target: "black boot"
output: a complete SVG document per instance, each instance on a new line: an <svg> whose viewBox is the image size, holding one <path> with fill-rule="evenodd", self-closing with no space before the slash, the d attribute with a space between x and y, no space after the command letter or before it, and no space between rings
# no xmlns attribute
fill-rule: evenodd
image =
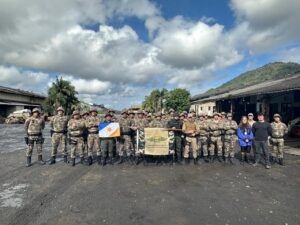
<svg viewBox="0 0 300 225"><path fill-rule="evenodd" d="M57 157L53 156L52 155L51 160L49 164L50 165L57 163L56 162L56 158Z"/></svg>
<svg viewBox="0 0 300 225"><path fill-rule="evenodd" d="M80 163L83 164L84 164L84 157L80 157Z"/></svg>
<svg viewBox="0 0 300 225"><path fill-rule="evenodd" d="M42 156L43 155L38 155L38 163L39 161L40 165L44 165L45 163L45 161L43 161Z"/></svg>
<svg viewBox="0 0 300 225"><path fill-rule="evenodd" d="M102 166L105 166L106 164L106 157L103 157L102 161L101 165L102 163Z"/></svg>
<svg viewBox="0 0 300 225"><path fill-rule="evenodd" d="M186 165L190 164L189 163L189 158L185 158L184 160Z"/></svg>
<svg viewBox="0 0 300 225"><path fill-rule="evenodd" d="M75 158L72 158L71 161L71 166L75 166Z"/></svg>
<svg viewBox="0 0 300 225"><path fill-rule="evenodd" d="M135 165L138 165L140 160L139 161L140 157L139 156L135 156Z"/></svg>
<svg viewBox="0 0 300 225"><path fill-rule="evenodd" d="M92 156L89 156L88 160L88 164L89 166L93 164L93 160Z"/></svg>
<svg viewBox="0 0 300 225"><path fill-rule="evenodd" d="M118 164L122 164L124 161L124 156L120 156L120 158L118 162Z"/></svg>
<svg viewBox="0 0 300 225"><path fill-rule="evenodd" d="M109 157L109 164L112 165L114 164L113 159L113 157Z"/></svg>
<svg viewBox="0 0 300 225"><path fill-rule="evenodd" d="M194 160L194 165L198 165L198 159L196 157Z"/></svg>
<svg viewBox="0 0 300 225"><path fill-rule="evenodd" d="M284 165L283 160L283 158L279 158L278 161L279 165L283 166Z"/></svg>
<svg viewBox="0 0 300 225"><path fill-rule="evenodd" d="M97 156L97 161L98 165L101 165L101 156Z"/></svg>
<svg viewBox="0 0 300 225"><path fill-rule="evenodd" d="M229 161L231 165L234 165L233 157L229 157Z"/></svg>
<svg viewBox="0 0 300 225"><path fill-rule="evenodd" d="M220 162L224 161L222 159L222 156L218 156L218 161Z"/></svg>
<svg viewBox="0 0 300 225"><path fill-rule="evenodd" d="M204 160L207 164L209 161L208 156L204 156Z"/></svg>
<svg viewBox="0 0 300 225"><path fill-rule="evenodd" d="M241 159L240 164L243 165L244 165L244 163L246 160L245 161L246 157L244 153L241 153Z"/></svg>
<svg viewBox="0 0 300 225"><path fill-rule="evenodd" d="M32 166L31 161L31 156L27 156L27 162L26 166L28 167Z"/></svg>
<svg viewBox="0 0 300 225"><path fill-rule="evenodd" d="M210 156L210 163L213 163L214 161L214 156Z"/></svg>
<svg viewBox="0 0 300 225"><path fill-rule="evenodd" d="M64 155L63 159L64 157L64 163L68 163L68 160L67 155Z"/></svg>

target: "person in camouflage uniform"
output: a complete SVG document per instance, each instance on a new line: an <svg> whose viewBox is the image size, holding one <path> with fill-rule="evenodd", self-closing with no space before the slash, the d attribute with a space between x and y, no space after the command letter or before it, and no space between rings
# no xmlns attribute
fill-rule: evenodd
<svg viewBox="0 0 300 225"><path fill-rule="evenodd" d="M137 115L139 116L135 119L133 128L134 130L138 130L138 129L142 130L147 127L149 127L148 121L144 118L144 114L143 111L138 111ZM135 155L136 159L136 164L139 164L141 157L143 153L143 149L140 148L140 146L136 146ZM138 135L137 138L139 138Z"/></svg>
<svg viewBox="0 0 300 225"><path fill-rule="evenodd" d="M158 113L155 115L155 119L150 123L149 122L149 127L154 128L166 128L165 123L166 122L162 121L161 115L162 114Z"/></svg>
<svg viewBox="0 0 300 225"><path fill-rule="evenodd" d="M270 138L272 162L275 162L277 158L280 165L283 165L283 156L284 140L284 136L288 133L288 129L286 125L282 122L281 121L281 116L278 114L276 114L272 117L274 118L274 122L271 123L272 133L271 140Z"/></svg>
<svg viewBox="0 0 300 225"><path fill-rule="evenodd" d="M209 162L208 157L208 144L209 128L208 124L204 119L204 115L200 113L199 120L196 121L197 129L199 136L197 137L198 141L199 156L201 154L201 150L203 153L203 157L205 162Z"/></svg>
<svg viewBox="0 0 300 225"><path fill-rule="evenodd" d="M133 162L133 150L132 139L131 137L132 131L131 129L133 125L133 120L128 117L128 113L127 111L123 111L121 115L122 115L122 118L119 119L119 123L121 131L121 135L119 139L119 153L120 159L119 164L123 163L126 159L128 161L129 158L130 162Z"/></svg>
<svg viewBox="0 0 300 225"><path fill-rule="evenodd" d="M100 145L99 132L98 128L100 123L100 119L97 114L97 109L94 108L90 110L90 116L85 119L85 125L88 132L87 142L88 150L88 164L91 165L92 165L93 161L93 153L94 145L96 149L97 161L99 165L101 162L101 152Z"/></svg>
<svg viewBox="0 0 300 225"><path fill-rule="evenodd" d="M131 145L132 145L131 149L133 149L133 152L136 147L136 131L132 130L131 131ZM132 125L134 125L135 117L135 113L133 111L129 111L128 113L129 115L128 119L130 120Z"/></svg>
<svg viewBox="0 0 300 225"><path fill-rule="evenodd" d="M151 112L150 114L149 112L146 117L146 114L145 117L149 125L152 121L153 121L152 116Z"/></svg>
<svg viewBox="0 0 300 225"><path fill-rule="evenodd" d="M84 142L83 149L84 155L87 150L88 152L88 131L87 127L85 127L83 133L83 138ZM83 111L81 115L81 119L84 121L86 121L86 120L89 116L90 115L88 111Z"/></svg>
<svg viewBox="0 0 300 225"><path fill-rule="evenodd" d="M224 134L225 132L224 141L224 151L225 163L229 160L231 164L233 164L233 160L235 153L235 147L237 140L237 130L238 126L236 122L232 118L232 114L230 113L227 114L227 119L223 124Z"/></svg>
<svg viewBox="0 0 300 225"><path fill-rule="evenodd" d="M174 130L174 148L176 156L176 162L179 164L181 164L182 160L182 132L183 120L182 122L179 118L179 115L175 113L174 116L174 118L168 121L167 127L173 130Z"/></svg>
<svg viewBox="0 0 300 225"><path fill-rule="evenodd" d="M85 122L80 118L80 114L79 111L75 110L74 112L73 110L72 116L73 118L68 121L69 145L70 143L71 149L71 160L72 166L75 166L76 150L77 149L79 153L81 165L84 161L84 156L83 147L84 143L83 134L85 127Z"/></svg>
<svg viewBox="0 0 300 225"><path fill-rule="evenodd" d="M209 148L211 161L212 163L214 159L214 155L215 147L217 148L218 161L221 162L222 162L222 144L221 135L223 127L222 126L222 122L220 122L218 113L214 113L213 116L215 117L211 120L210 120L208 124L209 124L210 141L210 145Z"/></svg>
<svg viewBox="0 0 300 225"><path fill-rule="evenodd" d="M113 156L115 144L115 138L113 137L108 137L106 138L101 138L101 143L102 161L102 166L104 166L106 165L107 157L109 160L109 164L113 165ZM106 114L105 117L105 121L104 119L103 123L112 123L112 115L110 114Z"/></svg>
<svg viewBox="0 0 300 225"><path fill-rule="evenodd" d="M189 114L188 117L188 121L187 121L183 123L182 132L185 133L186 136L185 141L184 158L187 165L189 162L189 152L191 146L192 148L192 152L195 166L197 163L198 165L198 154L197 137L196 139L197 133L197 127L192 114Z"/></svg>
<svg viewBox="0 0 300 225"><path fill-rule="evenodd" d="M64 115L64 110L62 107L58 107L57 110L57 115L51 118L50 124L51 130L50 129L51 137L52 151L50 164L54 164L56 163L56 159L57 151L59 144L61 144L63 159L64 157L64 162L67 163L67 129L68 117Z"/></svg>
<svg viewBox="0 0 300 225"><path fill-rule="evenodd" d="M45 163L42 158L42 146L44 142L44 137L43 139L42 131L45 127L45 123L44 118L40 117L41 112L39 108L34 108L32 111L32 116L28 118L25 122L25 131L27 136L25 138L26 143L28 146L26 154L27 158L27 167L29 167L32 165L31 162L32 152L34 147L34 143L36 143L37 150L38 154L38 160L41 165L44 165Z"/></svg>

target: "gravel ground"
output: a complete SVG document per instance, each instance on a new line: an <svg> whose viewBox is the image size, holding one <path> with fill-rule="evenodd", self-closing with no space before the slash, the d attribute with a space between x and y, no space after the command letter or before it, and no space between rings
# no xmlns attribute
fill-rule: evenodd
<svg viewBox="0 0 300 225"><path fill-rule="evenodd" d="M205 164L202 160L200 165L172 166L167 165L159 166L150 165L146 166L141 165L135 166L121 165L107 166L103 168L95 164L90 167L78 164L73 168L59 159L57 164L41 166L36 163L30 168L25 168L25 150L23 125L0 125L0 224L24 225L29 224L53 224L57 225L80 224L170 224L209 224L213 225L224 224L230 224L295 225L300 225L300 175L300 156L285 154L285 166L274 165L271 170L267 170L262 166L255 168L249 165L242 166L237 161L235 165L225 165L221 163ZM50 137L45 135L44 158L49 159L50 153ZM293 141L293 149L300 147ZM48 126L44 134L50 134ZM34 150L33 162L37 157Z"/></svg>

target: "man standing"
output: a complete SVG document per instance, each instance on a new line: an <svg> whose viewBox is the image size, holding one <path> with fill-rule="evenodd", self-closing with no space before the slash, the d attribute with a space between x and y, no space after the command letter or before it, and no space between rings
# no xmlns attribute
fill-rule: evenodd
<svg viewBox="0 0 300 225"><path fill-rule="evenodd" d="M215 148L217 148L218 161L221 162L222 162L222 140L221 136L223 128L223 125L219 118L219 115L216 111L213 115L213 119L211 119L209 123L210 137L210 147L209 145L210 157L212 163L214 159L214 156Z"/></svg>
<svg viewBox="0 0 300 225"><path fill-rule="evenodd" d="M197 129L199 134L198 138L198 142L199 156L201 153L202 150L204 160L205 162L209 162L208 157L208 144L209 128L208 124L204 119L204 115L202 114L200 114L199 119L196 123L197 125Z"/></svg>
<svg viewBox="0 0 300 225"><path fill-rule="evenodd" d="M197 127L192 114L189 114L188 116L188 120L183 124L182 132L186 134L185 142L184 157L186 164L190 163L189 162L189 152L191 146L193 155L194 163L196 165L198 164L197 157L198 157L197 138L196 139L197 131Z"/></svg>
<svg viewBox="0 0 300 225"><path fill-rule="evenodd" d="M64 110L62 107L58 107L57 110L57 115L53 117L52 118L50 122L51 131L51 137L52 149L50 165L56 163L56 159L57 151L59 144L61 144L63 159L64 157L64 162L67 163L67 126L68 120L67 116L64 116Z"/></svg>
<svg viewBox="0 0 300 225"><path fill-rule="evenodd" d="M88 151L88 164L91 165L92 165L93 161L93 151L94 145L96 149L97 161L100 166L101 160L101 152L100 145L99 132L98 128L100 123L100 119L97 114L97 109L94 108L90 110L91 115L90 116L86 118L85 123L88 133L87 141Z"/></svg>
<svg viewBox="0 0 300 225"><path fill-rule="evenodd" d="M234 158L235 152L234 153L236 143L237 141L237 134L236 136L238 126L236 122L237 121L232 120L232 114L230 113L227 114L227 120L224 122L223 126L225 134L224 139L224 151L225 163L229 160L232 165L233 163L232 159Z"/></svg>
<svg viewBox="0 0 300 225"><path fill-rule="evenodd" d="M274 118L274 122L271 123L272 133L271 137L270 142L272 149L271 148L272 158L272 162L275 162L277 158L280 165L283 165L283 157L284 139L284 135L286 135L288 131L287 125L282 122L281 121L281 116L278 114L276 114L272 117Z"/></svg>
<svg viewBox="0 0 300 225"><path fill-rule="evenodd" d="M248 122L252 128L253 125L256 121L255 122L253 113L248 113Z"/></svg>
<svg viewBox="0 0 300 225"><path fill-rule="evenodd" d="M85 128L85 124L84 120L80 119L80 115L79 111L75 110L74 112L73 110L72 117L73 117L68 123L69 142L71 147L71 160L72 166L75 166L76 150L77 149L79 153L81 165L84 161L84 156L83 147L84 143L83 134Z"/></svg>
<svg viewBox="0 0 300 225"><path fill-rule="evenodd" d="M258 116L258 122L254 123L252 129L254 137L255 143L256 152L255 157L255 162L252 166L257 166L260 161L261 155L262 154L264 154L265 158L265 166L266 170L271 168L270 164L269 155L268 138L272 133L272 129L270 123L266 122L265 122L263 113L259 113Z"/></svg>
<svg viewBox="0 0 300 225"><path fill-rule="evenodd" d="M123 111L121 114L122 116L123 117L118 120L121 130L121 135L119 141L119 153L120 159L119 164L123 163L124 161L130 159L130 162L133 162L133 148L131 136L132 131L131 128L133 124L133 121L128 117L128 113L127 111Z"/></svg>
<svg viewBox="0 0 300 225"><path fill-rule="evenodd" d="M84 139L83 149L84 155L86 150L88 152L88 131L87 127L85 127L83 133L83 141ZM88 111L84 110L82 113L81 118L84 122L86 121L89 116L90 115ZM88 155L88 153L86 154Z"/></svg>
<svg viewBox="0 0 300 225"><path fill-rule="evenodd" d="M34 147L34 143L36 143L37 150L38 154L38 160L41 165L44 165L45 163L42 158L42 146L44 142L44 137L43 139L42 131L45 127L45 123L44 119L40 116L41 112L39 108L34 108L32 111L32 116L28 118L25 122L25 131L27 136L25 138L26 143L28 147L26 154L27 158L27 167L29 167L33 164L31 164L31 160L32 152Z"/></svg>
<svg viewBox="0 0 300 225"><path fill-rule="evenodd" d="M150 123L149 122L149 127L154 128L166 128L165 124L162 120L161 115L160 113L157 113L154 120Z"/></svg>
<svg viewBox="0 0 300 225"><path fill-rule="evenodd" d="M181 164L182 158L182 133L181 128L182 130L183 122L179 119L179 115L176 113L174 113L174 118L168 121L167 127L173 130L174 130L174 148L176 156L176 162L179 164Z"/></svg>

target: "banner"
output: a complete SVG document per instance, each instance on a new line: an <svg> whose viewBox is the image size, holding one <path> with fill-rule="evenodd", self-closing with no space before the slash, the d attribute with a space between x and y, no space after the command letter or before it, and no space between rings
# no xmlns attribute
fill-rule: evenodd
<svg viewBox="0 0 300 225"><path fill-rule="evenodd" d="M119 137L120 135L120 127L119 123L101 123L99 126L99 136L100 138L104 138Z"/></svg>
<svg viewBox="0 0 300 225"><path fill-rule="evenodd" d="M146 129L139 130L138 135L139 133L138 142L139 149L144 149L144 154L147 155L166 155L170 154L170 149L171 151L173 147L174 137L174 133L173 131L169 131L163 128L144 128Z"/></svg>

